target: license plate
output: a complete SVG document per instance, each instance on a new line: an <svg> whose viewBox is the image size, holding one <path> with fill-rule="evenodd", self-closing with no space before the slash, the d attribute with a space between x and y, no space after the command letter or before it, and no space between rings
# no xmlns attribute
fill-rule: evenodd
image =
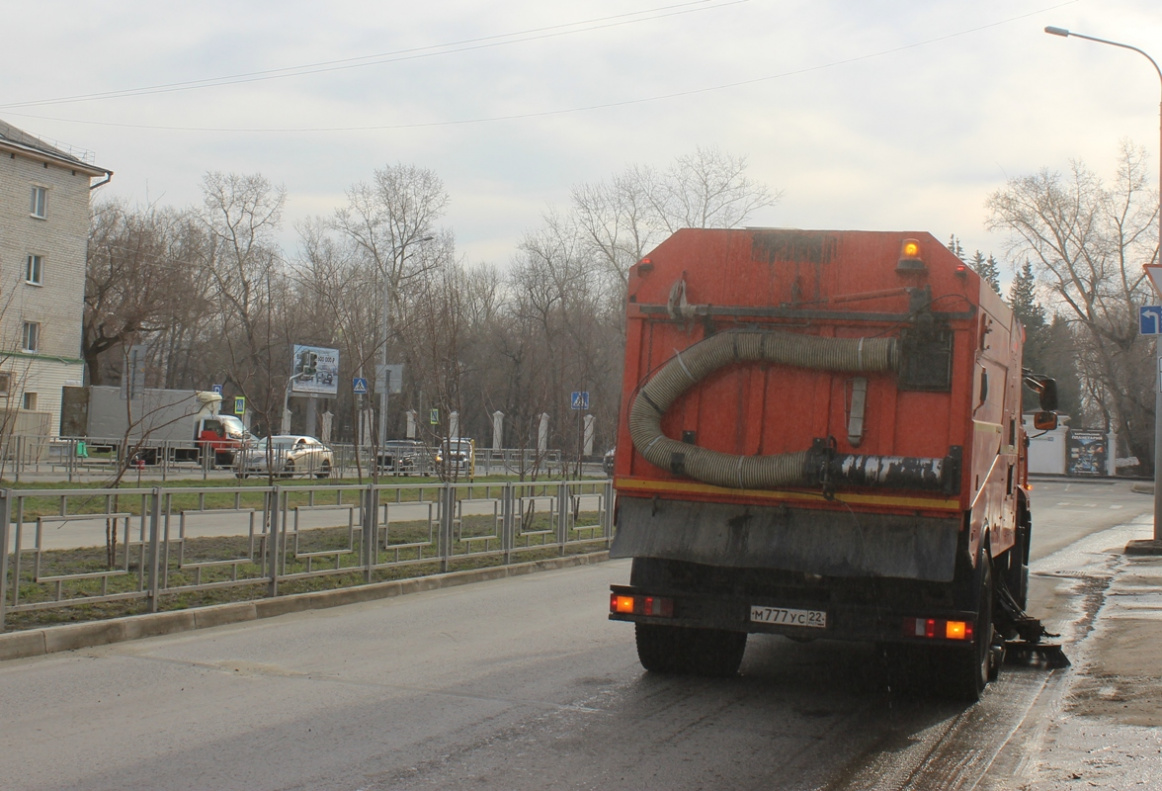
<svg viewBox="0 0 1162 791"><path fill-rule="evenodd" d="M827 612L818 610L793 609L765 606L751 606L750 618L752 622L780 625L825 629L827 625Z"/></svg>

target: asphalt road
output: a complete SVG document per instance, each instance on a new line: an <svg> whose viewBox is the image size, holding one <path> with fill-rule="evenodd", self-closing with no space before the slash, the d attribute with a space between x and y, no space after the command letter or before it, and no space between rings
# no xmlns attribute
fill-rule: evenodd
<svg viewBox="0 0 1162 791"><path fill-rule="evenodd" d="M971 789L997 782L995 759L1036 705L1053 674L1039 667L1010 667L974 707L893 695L879 657L870 647L822 641L804 645L768 635L751 639L739 678L724 680L654 677L638 666L630 626L606 621L607 585L628 579L628 562L616 561L345 607L0 664L0 784L6 789L330 789L350 791L397 789L767 789ZM1043 581L1068 572L1073 542L1152 509L1152 497L1131 492L1127 483L1038 484L1033 568ZM1032 607L1073 613L1069 593L1034 585Z"/></svg>

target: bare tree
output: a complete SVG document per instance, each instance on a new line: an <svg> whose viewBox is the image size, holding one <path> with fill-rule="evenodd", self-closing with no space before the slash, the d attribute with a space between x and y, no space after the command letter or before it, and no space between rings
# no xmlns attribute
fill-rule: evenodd
<svg viewBox="0 0 1162 791"><path fill-rule="evenodd" d="M376 271L346 238L333 236L331 222L315 218L299 225L300 251L292 266L304 313L312 327L322 328L339 350L341 365L354 376L364 377L374 366L379 352L375 341L381 308L378 300L366 298L380 292L381 282ZM341 425L349 422L356 447L365 443L359 429L361 425L370 426L370 410L362 403L363 397L340 389L337 407ZM362 477L361 457L356 453L357 474Z"/></svg>
<svg viewBox="0 0 1162 791"><path fill-rule="evenodd" d="M448 264L413 282L406 297L408 320L399 327L400 334L406 339L405 350L412 375L418 386L423 404L426 408L439 410L440 420L437 425L428 429L428 445L438 445L452 439L447 421L450 413L463 413L465 372L470 364L465 358L465 325L467 316L464 308L463 271L460 267ZM459 466L444 464L437 470L443 479L454 479L460 475ZM457 433L461 437L469 435L462 425Z"/></svg>
<svg viewBox="0 0 1162 791"><path fill-rule="evenodd" d="M1153 460L1153 367L1150 344L1137 333L1137 307L1153 297L1142 265L1158 259L1157 239L1152 238L1157 208L1156 196L1149 193L1143 153L1125 142L1120 151L1115 181L1108 186L1081 162L1074 162L1068 175L1044 170L1034 175L1012 179L988 199L989 228L1011 231L1014 259L1028 258L1039 281L1054 296L1054 303L1070 320L1078 347L1078 364L1096 411L1107 417L1140 460Z"/></svg>
<svg viewBox="0 0 1162 791"><path fill-rule="evenodd" d="M579 185L572 190L572 204L577 226L583 232L589 254L620 280L624 288L629 268L655 245L680 228L737 227L757 210L773 205L780 195L747 176L747 158L723 153L714 148L698 148L691 154L680 156L664 172L645 166L634 166L605 183ZM550 216L547 221L550 227L561 223Z"/></svg>
<svg viewBox="0 0 1162 791"><path fill-rule="evenodd" d="M245 395L268 431L281 420L282 404L291 360L287 306L289 290L281 268L281 254L274 240L287 194L259 174L242 175L211 172L203 178L203 221L211 239L202 264L212 284L212 295L220 309L219 371Z"/></svg>
<svg viewBox="0 0 1162 791"><path fill-rule="evenodd" d="M151 206L143 210L132 210L120 203L108 202L93 205L90 227L83 323L82 351L91 384L102 384L107 368L118 370L124 345L160 339L170 334L170 343L194 325L211 309L202 286L197 281L197 268L193 263L205 238L196 233L190 214ZM152 360L164 383L174 383L165 358ZM164 353L168 344L156 344L158 357L177 358Z"/></svg>
<svg viewBox="0 0 1162 791"><path fill-rule="evenodd" d="M712 148L708 149L699 147L693 154L679 156L656 184L642 183L643 191L650 199L656 218L671 233L683 227L704 228L735 228L757 210L773 205L780 196L747 176L747 161L745 157L726 154Z"/></svg>
<svg viewBox="0 0 1162 791"><path fill-rule="evenodd" d="M386 364L391 355L389 348L405 288L439 267L453 246L451 234L438 234L435 224L445 209L449 199L442 182L433 171L409 165L398 164L375 171L373 184L358 183L347 191L347 205L334 213L333 224L346 238L364 261L378 276L381 285L376 300L382 307L378 346ZM387 415L380 415L380 421L386 425ZM438 243L430 248L426 243L434 241Z"/></svg>

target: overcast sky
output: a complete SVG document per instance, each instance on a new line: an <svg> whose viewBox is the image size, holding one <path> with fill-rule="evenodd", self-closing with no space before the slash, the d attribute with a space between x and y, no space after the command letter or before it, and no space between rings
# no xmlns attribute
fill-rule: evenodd
<svg viewBox="0 0 1162 791"><path fill-rule="evenodd" d="M1101 174L1111 174L1120 140L1128 139L1148 151L1150 172L1158 172L1160 83L1148 60L1135 52L1041 32L1047 24L1128 43L1162 60L1162 4L1157 0L584 0L550 3L527 0L325 0L198 0L181 4L148 0L44 0L5 7L0 118L46 140L89 153L91 161L116 173L98 195L138 204L194 205L205 171L260 173L289 191L283 243L293 255L295 221L330 213L344 202L344 190L386 164L407 163L432 169L443 179L452 202L444 219L467 263L508 263L522 234L537 228L548 207L566 207L572 185L605 180L632 164L665 165L700 145L749 158L751 176L782 192L781 201L750 224L781 227L929 231L944 241L956 233L966 248L1005 257L1005 236L986 232L984 202L1006 179L1083 160Z"/></svg>

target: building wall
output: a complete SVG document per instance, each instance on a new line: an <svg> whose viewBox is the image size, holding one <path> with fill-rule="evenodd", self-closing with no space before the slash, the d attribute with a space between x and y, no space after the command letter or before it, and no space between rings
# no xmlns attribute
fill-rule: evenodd
<svg viewBox="0 0 1162 791"><path fill-rule="evenodd" d="M0 153L0 372L9 373L9 389L7 397L0 395L0 410L22 409L26 392L36 394L33 411L51 413L54 433L59 425L62 385L83 382L81 343L91 172L6 151ZM24 322L39 323L37 352L31 354L23 350ZM45 187L47 199L44 219L31 215L32 187ZM29 254L41 255L40 285L26 283L26 265Z"/></svg>

